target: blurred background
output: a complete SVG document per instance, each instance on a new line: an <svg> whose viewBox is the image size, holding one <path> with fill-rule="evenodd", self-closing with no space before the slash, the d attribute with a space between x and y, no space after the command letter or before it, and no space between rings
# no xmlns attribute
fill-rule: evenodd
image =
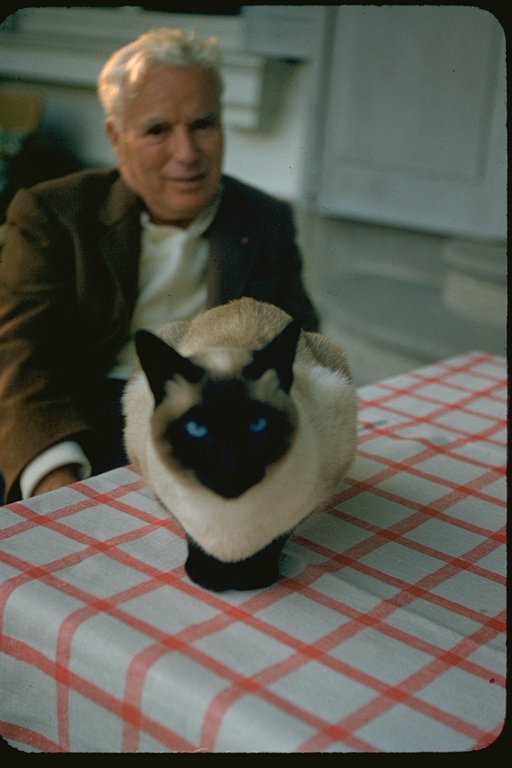
<svg viewBox="0 0 512 768"><path fill-rule="evenodd" d="M153 26L179 26L217 37L224 53L226 150L226 172L293 203L305 265L305 280L322 317L323 330L346 346L358 386L436 360L473 349L506 355L507 272L506 239L507 193L505 33L499 21L487 10L469 6L276 5L218 6L212 13L194 12L192 3L170 4L167 14L146 6L80 6L23 8L3 17L0 26L0 226L15 189L84 167L111 165L114 159L104 132L104 118L95 92L97 74L111 52Z"/></svg>

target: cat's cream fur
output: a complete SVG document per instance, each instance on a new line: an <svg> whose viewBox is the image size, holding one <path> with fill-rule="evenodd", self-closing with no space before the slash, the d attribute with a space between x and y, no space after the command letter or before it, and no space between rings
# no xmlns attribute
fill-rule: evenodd
<svg viewBox="0 0 512 768"><path fill-rule="evenodd" d="M354 458L356 443L357 398L344 352L339 346L322 334L301 331L293 369L294 379L289 395L279 389L275 371L267 371L253 386L260 397L289 412L297 421L297 429L292 445L284 457L269 468L263 480L236 499L225 499L200 484L190 472L183 472L162 458L155 445L155 437L164 422L186 411L197 399L193 384L178 387L171 381L167 386L167 397L154 413L154 399L143 371L136 372L127 386L124 398L124 409L126 418L125 439L128 455L162 503L196 542L207 552L222 561L237 561L252 555L277 537L291 531L298 523L332 496ZM176 348L178 352L212 371L237 374L252 359L251 351L263 346L278 334L291 319L284 311L272 305L245 298L209 310L189 322L173 322L157 331L157 335Z"/></svg>

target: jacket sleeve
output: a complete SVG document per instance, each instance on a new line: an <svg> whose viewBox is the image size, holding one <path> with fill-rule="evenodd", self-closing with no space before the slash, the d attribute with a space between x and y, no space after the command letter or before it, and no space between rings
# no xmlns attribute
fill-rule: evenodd
<svg viewBox="0 0 512 768"><path fill-rule="evenodd" d="M0 471L5 477L7 502L19 497L18 478L25 465L52 444L87 430L88 426L75 409L70 392L70 382L74 374L74 358L80 340L76 338L76 309L74 301L74 262L69 256L72 246L69 233L30 191L24 190L16 195L8 211L6 243L1 254L0 271Z"/></svg>

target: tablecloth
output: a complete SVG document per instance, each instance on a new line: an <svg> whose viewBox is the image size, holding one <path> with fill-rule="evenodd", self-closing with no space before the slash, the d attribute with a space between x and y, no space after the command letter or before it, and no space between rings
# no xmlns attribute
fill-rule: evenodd
<svg viewBox="0 0 512 768"><path fill-rule="evenodd" d="M270 588L249 592L209 593L191 582L184 573L185 543L180 527L163 510L131 465L0 510L0 734L19 749L52 752L462 752L492 745L502 731L505 716L506 550L506 363L502 358L474 351L360 389L358 457L333 500L301 524L284 548L281 580Z"/></svg>

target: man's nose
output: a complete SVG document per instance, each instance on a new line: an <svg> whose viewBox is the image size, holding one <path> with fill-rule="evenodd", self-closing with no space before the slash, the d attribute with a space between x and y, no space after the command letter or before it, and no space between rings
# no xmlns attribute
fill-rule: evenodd
<svg viewBox="0 0 512 768"><path fill-rule="evenodd" d="M199 150L196 143L193 132L188 126L175 126L171 140L171 150L175 160L184 163L189 163L197 160L199 154Z"/></svg>

